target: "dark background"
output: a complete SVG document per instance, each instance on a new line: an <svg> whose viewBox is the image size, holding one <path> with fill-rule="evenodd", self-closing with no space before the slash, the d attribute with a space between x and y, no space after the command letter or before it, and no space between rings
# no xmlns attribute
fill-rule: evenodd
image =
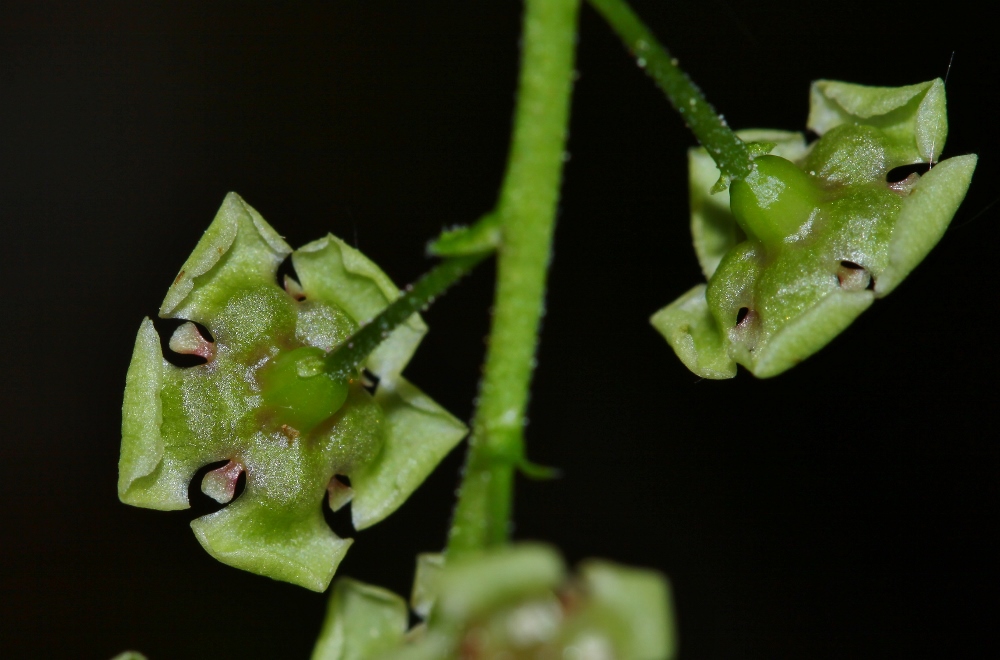
<svg viewBox="0 0 1000 660"><path fill-rule="evenodd" d="M687 233L685 149L692 143L681 122L590 8L583 8L570 148L528 436L532 458L564 469L561 481L519 485L515 537L552 541L573 561L593 555L659 568L673 580L683 658L998 657L998 453L996 436L998 173L996 36L966 2L948 2L925 14L906 2L773 3L637 2L638 9L735 127L803 128L810 80L823 77L890 86L942 77L955 50L948 86L951 132L945 156L978 151L981 158L972 189L941 244L904 284L818 355L774 380L697 381L647 323L647 317L701 279ZM515 2L111 2L62 4L20 0L0 8L0 227L2 231L2 434L0 450L0 657L107 658L128 647L158 658L306 658L323 616L325 596L227 568L203 553L187 523L211 508L195 489L195 511L163 513L122 506L115 495L121 392L136 330L143 315L155 313L167 287L229 190L238 191L296 246L331 231L358 245L402 285L428 268L422 246L445 226L471 221L491 207L504 167L516 72L520 6ZM486 332L493 273L488 265L438 302L426 316L432 329L406 373L459 417L470 417ZM397 514L358 537L339 572L408 593L414 553L442 548L461 461L459 449ZM335 516L334 529L351 535L347 516Z"/></svg>

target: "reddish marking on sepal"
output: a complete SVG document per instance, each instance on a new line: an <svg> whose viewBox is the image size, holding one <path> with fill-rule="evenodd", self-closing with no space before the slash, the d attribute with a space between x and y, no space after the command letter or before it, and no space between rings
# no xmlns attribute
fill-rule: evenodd
<svg viewBox="0 0 1000 660"><path fill-rule="evenodd" d="M303 301L306 297L305 293L300 283L293 278L285 274L284 279L284 286L285 290L291 297L297 301Z"/></svg>
<svg viewBox="0 0 1000 660"><path fill-rule="evenodd" d="M187 322L176 329L169 341L169 348L177 353L196 355L211 361L215 354L214 344L203 337L194 323Z"/></svg>
<svg viewBox="0 0 1000 660"><path fill-rule="evenodd" d="M231 460L226 465L206 473L202 483L202 492L223 504L230 502L234 496L237 482L245 467L239 462Z"/></svg>
<svg viewBox="0 0 1000 660"><path fill-rule="evenodd" d="M328 487L328 500L331 510L335 511L339 510L353 499L353 489L335 476L331 478Z"/></svg>
<svg viewBox="0 0 1000 660"><path fill-rule="evenodd" d="M900 181L889 183L888 187L895 192L902 195L908 195L919 181L920 177L917 173L910 173L906 178Z"/></svg>

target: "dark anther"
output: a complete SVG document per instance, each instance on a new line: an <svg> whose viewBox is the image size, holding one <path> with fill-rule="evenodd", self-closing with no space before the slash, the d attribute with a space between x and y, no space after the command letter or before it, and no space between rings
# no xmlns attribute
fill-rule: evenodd
<svg viewBox="0 0 1000 660"><path fill-rule="evenodd" d="M748 315L750 311L748 307L741 307L738 311L737 315L736 324L741 325Z"/></svg>
<svg viewBox="0 0 1000 660"><path fill-rule="evenodd" d="M378 386L380 379L374 374L367 369L363 369L362 374L362 385L370 394L374 396Z"/></svg>

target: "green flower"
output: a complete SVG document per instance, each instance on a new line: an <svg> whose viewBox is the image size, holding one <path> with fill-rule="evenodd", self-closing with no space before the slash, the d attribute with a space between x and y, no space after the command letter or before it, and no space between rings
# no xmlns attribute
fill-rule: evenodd
<svg viewBox="0 0 1000 660"><path fill-rule="evenodd" d="M187 320L168 341L172 351L202 356L206 364L181 369L165 360L153 321L145 318L139 331L126 383L118 491L123 503L163 510L188 508L188 484L198 469L213 462L228 462L205 476L201 489L221 503L231 501L239 475L246 473L246 491L227 507L191 522L197 538L209 553L226 564L319 591L325 590L351 541L338 538L325 523L321 508L325 496L335 510L351 501L353 524L358 530L375 524L397 509L466 433L466 427L399 375L427 329L417 314L395 330L368 358L366 368L379 379L373 395L365 388L361 375L347 382L336 382L323 371L323 357L400 295L390 279L364 255L331 235L293 251L259 214L235 194L230 194L168 291L159 316ZM300 283L286 278L284 289L276 284L277 268L290 253Z"/></svg>
<svg viewBox="0 0 1000 660"><path fill-rule="evenodd" d="M443 568L440 558L423 557L414 588L414 609L428 620L407 631L408 616L405 600L386 590L346 579L337 580L325 620L312 660L435 660L461 657L508 658L616 658L620 660L663 660L674 656L676 647L668 583L660 573L626 567L604 561L588 560L580 565L576 576L568 577L564 563L556 551L546 545L522 544L499 549ZM433 608L427 599L433 593Z"/></svg>
<svg viewBox="0 0 1000 660"><path fill-rule="evenodd" d="M885 177L895 167L936 161L945 145L947 123L943 81L939 80L898 88L878 88L821 80L813 83L808 128L822 137L808 146L800 133L760 130L739 133L758 152L751 175L732 183L728 192L709 194L720 174L703 148L690 152L692 228L695 250L708 283L694 287L650 319L689 369L706 379L734 377L738 362L760 378L778 375L825 346L875 300L890 293L939 241L967 191L977 160L974 154L941 161L921 177L914 173L901 181L889 182Z"/></svg>

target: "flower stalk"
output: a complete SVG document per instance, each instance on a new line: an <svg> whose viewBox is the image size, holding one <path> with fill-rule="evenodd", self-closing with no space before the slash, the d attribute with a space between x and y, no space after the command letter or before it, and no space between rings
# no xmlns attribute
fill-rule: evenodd
<svg viewBox="0 0 1000 660"><path fill-rule="evenodd" d="M495 304L484 371L465 470L447 548L450 559L505 543L509 534L514 470L524 457L523 428L542 312L565 148L571 91L579 0L526 0L523 24L523 50L511 151L496 213L500 223Z"/></svg>
<svg viewBox="0 0 1000 660"><path fill-rule="evenodd" d="M489 251L476 254L449 258L443 261L414 284L408 287L402 295L325 358L325 371L338 381L346 382L355 376L358 370L372 352L384 341L391 331L404 322L413 314L424 309L489 255Z"/></svg>
<svg viewBox="0 0 1000 660"><path fill-rule="evenodd" d="M748 145L742 141L708 102L700 90L678 66L677 61L656 38L624 0L589 0L590 4L599 12L635 57L640 67L644 68L684 120L701 145L705 147L726 179L731 180L742 179L751 172L752 153Z"/></svg>

